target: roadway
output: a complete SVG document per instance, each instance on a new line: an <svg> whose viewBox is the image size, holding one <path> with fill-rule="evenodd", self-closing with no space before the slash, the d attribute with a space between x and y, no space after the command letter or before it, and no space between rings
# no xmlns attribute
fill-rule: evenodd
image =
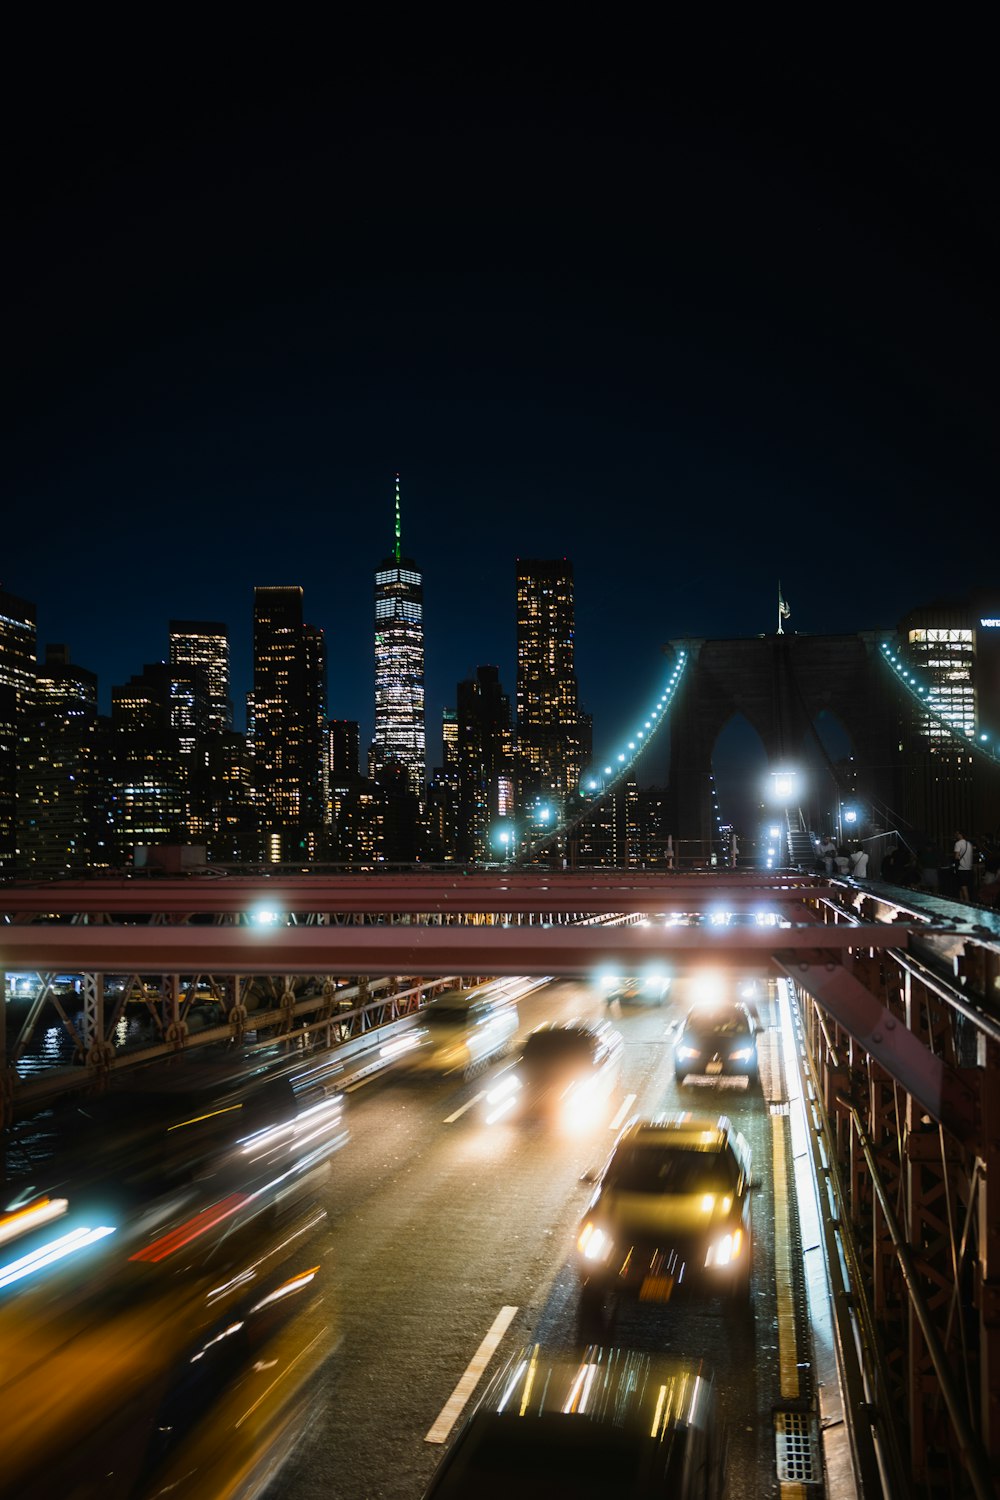
<svg viewBox="0 0 1000 1500"><path fill-rule="evenodd" d="M434 1426L447 1443L447 1402L486 1339L484 1381L522 1342L562 1348L576 1345L576 1283L571 1258L576 1226L591 1191L580 1177L602 1163L615 1135L607 1119L587 1135L565 1138L534 1127L485 1123L483 1096L488 1080L412 1079L383 1074L352 1091L349 1103L350 1142L332 1161L326 1192L341 1342L315 1389L313 1425L267 1494L287 1500L417 1500L446 1447L426 1439ZM676 1089L668 1024L685 1009L682 979L663 1009L632 1007L612 1015L627 1044L617 1107L644 1113L685 1107L729 1116L750 1142L759 1186L754 1196L754 1292L752 1317L735 1313L720 1301L622 1312L616 1342L706 1357L718 1375L729 1435L728 1496L777 1495L773 1411L789 1405L790 1380L803 1400L808 1394L799 1314L780 1318L774 1272L777 1217L778 1256L789 1266L803 1263L788 1205L788 1173L774 1170L787 1122L767 1107L781 1095L776 1032L762 1039L763 1092L737 1087ZM604 1006L580 980L558 980L519 1003L522 1033L547 1018L603 1014ZM777 1024L777 1006L762 1002L762 1020Z"/></svg>

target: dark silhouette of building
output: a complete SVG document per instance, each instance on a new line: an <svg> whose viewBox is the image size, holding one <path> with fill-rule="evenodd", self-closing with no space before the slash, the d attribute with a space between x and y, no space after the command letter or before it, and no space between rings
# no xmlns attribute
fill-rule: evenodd
<svg viewBox="0 0 1000 1500"><path fill-rule="evenodd" d="M328 723L329 771L331 782L339 784L360 776L360 726L358 721L331 719Z"/></svg>
<svg viewBox="0 0 1000 1500"><path fill-rule="evenodd" d="M479 861L490 858L493 835L500 820L513 814L513 774L510 702L500 683L498 667L478 666L475 677L459 683L457 689L457 727L458 805L457 856L464 861Z"/></svg>
<svg viewBox="0 0 1000 1500"><path fill-rule="evenodd" d="M260 841L253 792L252 764L247 737L231 730L211 732L205 744L205 758L209 804L206 844L209 860L214 863L255 863L259 858Z"/></svg>

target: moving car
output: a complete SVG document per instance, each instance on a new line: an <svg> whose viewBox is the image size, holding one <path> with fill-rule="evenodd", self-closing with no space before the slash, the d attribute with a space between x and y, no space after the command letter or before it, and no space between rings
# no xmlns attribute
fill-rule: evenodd
<svg viewBox="0 0 1000 1500"><path fill-rule="evenodd" d="M689 1074L708 1078L741 1077L754 1082L758 1079L757 1022L749 1007L741 1000L693 1006L674 1040L674 1064L676 1080L680 1085Z"/></svg>
<svg viewBox="0 0 1000 1500"><path fill-rule="evenodd" d="M408 1065L417 1071L473 1077L494 1059L508 1054L513 1050L518 1028L518 1010L512 1002L499 998L481 987L468 990L446 992L423 1008L413 1047L406 1057Z"/></svg>
<svg viewBox="0 0 1000 1500"><path fill-rule="evenodd" d="M491 1383L425 1491L424 1500L511 1500L549 1500L561 1496L599 1500L612 1495L631 1500L720 1500L724 1477L725 1442L713 1376L704 1363L593 1345L575 1354L555 1355L531 1345L513 1357Z"/></svg>
<svg viewBox="0 0 1000 1500"><path fill-rule="evenodd" d="M610 1004L616 1001L622 1004L645 1004L662 1005L670 990L670 978L657 969L644 974L623 976L616 974L608 974L602 977L601 983L606 1003Z"/></svg>
<svg viewBox="0 0 1000 1500"><path fill-rule="evenodd" d="M633 1121L623 1130L601 1174L580 1225L576 1242L576 1266L581 1286L580 1311L581 1333L612 1323L617 1302L622 1297L655 1304L667 1304L674 1295L725 1295L745 1306L749 1303L752 1252L750 1148L742 1135L734 1131L728 1119L680 1113Z"/></svg>
<svg viewBox="0 0 1000 1500"><path fill-rule="evenodd" d="M621 1035L608 1023L574 1020L567 1023L545 1023L528 1035L517 1063L504 1070L486 1096L486 1120L491 1124L503 1119L536 1119L566 1130L585 1129L603 1119L620 1074L623 1047Z"/></svg>
<svg viewBox="0 0 1000 1500"><path fill-rule="evenodd" d="M3 1493L31 1500L69 1494L114 1500L146 1500L184 1493L188 1500L257 1495L277 1472L309 1420L315 1381L338 1336L332 1317L325 1212L315 1195L332 1153L345 1138L341 1096L297 1100L292 1089L246 1086L210 1096L202 1091L119 1099L109 1115L92 1100L80 1114L80 1149L67 1172L58 1158L43 1167L45 1186L25 1182L0 1200L0 1402L4 1415ZM100 1132L89 1134L90 1110L103 1115Z"/></svg>

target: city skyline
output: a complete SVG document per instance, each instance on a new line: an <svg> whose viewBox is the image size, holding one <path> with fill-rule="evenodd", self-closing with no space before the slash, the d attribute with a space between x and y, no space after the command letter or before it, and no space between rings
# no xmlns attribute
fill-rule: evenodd
<svg viewBox="0 0 1000 1500"><path fill-rule="evenodd" d="M311 606L301 585L257 585L250 588L250 618L245 651L226 621L184 621L163 619L164 652L155 658L137 656L126 647L121 658L128 662L119 681L102 674L75 652L72 641L55 641L44 635L45 601L26 598L15 589L5 590L32 607L37 625L37 667L42 673L50 649L75 670L94 675L99 713L109 716L115 692L124 690L139 673L185 659L177 656L176 637L197 630L222 631L228 638L231 673L227 683L231 691L232 727L240 733L247 732L247 704L253 688L253 602L258 593L272 591L301 593L303 610L310 614ZM428 779L442 760L442 735L445 718L454 712L460 687L482 667L496 667L502 682L517 682L517 576L527 560L514 558L515 584L509 607L509 633L513 638L508 661L477 661L451 686L451 694L436 713L431 707L425 713L425 761ZM336 662L329 659L329 634L323 625L314 624L309 627L327 649L328 686L326 708L327 721L349 720L358 724L362 772L369 753L376 750L372 698L376 675L374 650L368 665L368 683L362 686L362 709L351 713L337 697ZM621 741L664 685L664 664L671 652L658 649L652 657L653 671L645 698L637 701L622 725L593 723L594 745L592 756L584 758L583 769L598 767ZM967 606L972 595L985 593L982 589L961 589L920 598L911 597L899 618L849 626L842 630L809 630L801 634L846 635L871 632L891 636L904 618L920 608L946 605ZM643 758L638 775L645 784L665 779L666 737L661 735ZM777 632L779 602L789 591L776 583L770 606L770 625L752 633L761 637ZM705 640L744 639L737 631L720 634L705 633ZM578 698L580 712L587 715L587 700L582 686ZM786 613L781 619L785 634L796 634ZM371 599L364 624L371 642ZM444 674L428 669L427 676L442 681ZM572 559L562 559L573 576ZM574 647L579 652L579 632L575 632ZM382 571L389 558L377 566ZM364 683L362 671L357 680Z"/></svg>
<svg viewBox="0 0 1000 1500"><path fill-rule="evenodd" d="M343 62L312 91L286 81L241 95L235 78L119 74L100 80L55 69L34 80L12 139L15 297L10 321L9 484L0 585L38 604L40 643L62 643L109 688L167 654L170 618L226 622L238 721L249 680L253 588L297 585L328 644L331 715L371 724L370 577L391 536L392 475L403 475L407 536L424 578L428 759L457 684L488 663L514 684L516 557L571 557L575 570L579 701L593 717L596 756L606 755L662 679L662 643L681 636L734 637L773 631L778 579L792 610L786 629L820 634L890 626L916 603L991 585L996 491L997 201L983 94L893 65L851 75L807 61L786 73L714 69L709 79L614 58L588 70L416 61Z"/></svg>

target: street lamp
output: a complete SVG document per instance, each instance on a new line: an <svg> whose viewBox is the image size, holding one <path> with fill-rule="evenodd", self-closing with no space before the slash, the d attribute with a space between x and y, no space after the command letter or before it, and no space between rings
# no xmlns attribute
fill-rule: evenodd
<svg viewBox="0 0 1000 1500"><path fill-rule="evenodd" d="M771 772L771 786L770 793L772 802L785 806L795 803L798 799L799 791L799 779L798 774L795 770L786 768L777 770Z"/></svg>
<svg viewBox="0 0 1000 1500"><path fill-rule="evenodd" d="M508 862L512 859L515 853L515 831L513 826L508 820L495 825L492 832L491 841L495 849L503 861Z"/></svg>

